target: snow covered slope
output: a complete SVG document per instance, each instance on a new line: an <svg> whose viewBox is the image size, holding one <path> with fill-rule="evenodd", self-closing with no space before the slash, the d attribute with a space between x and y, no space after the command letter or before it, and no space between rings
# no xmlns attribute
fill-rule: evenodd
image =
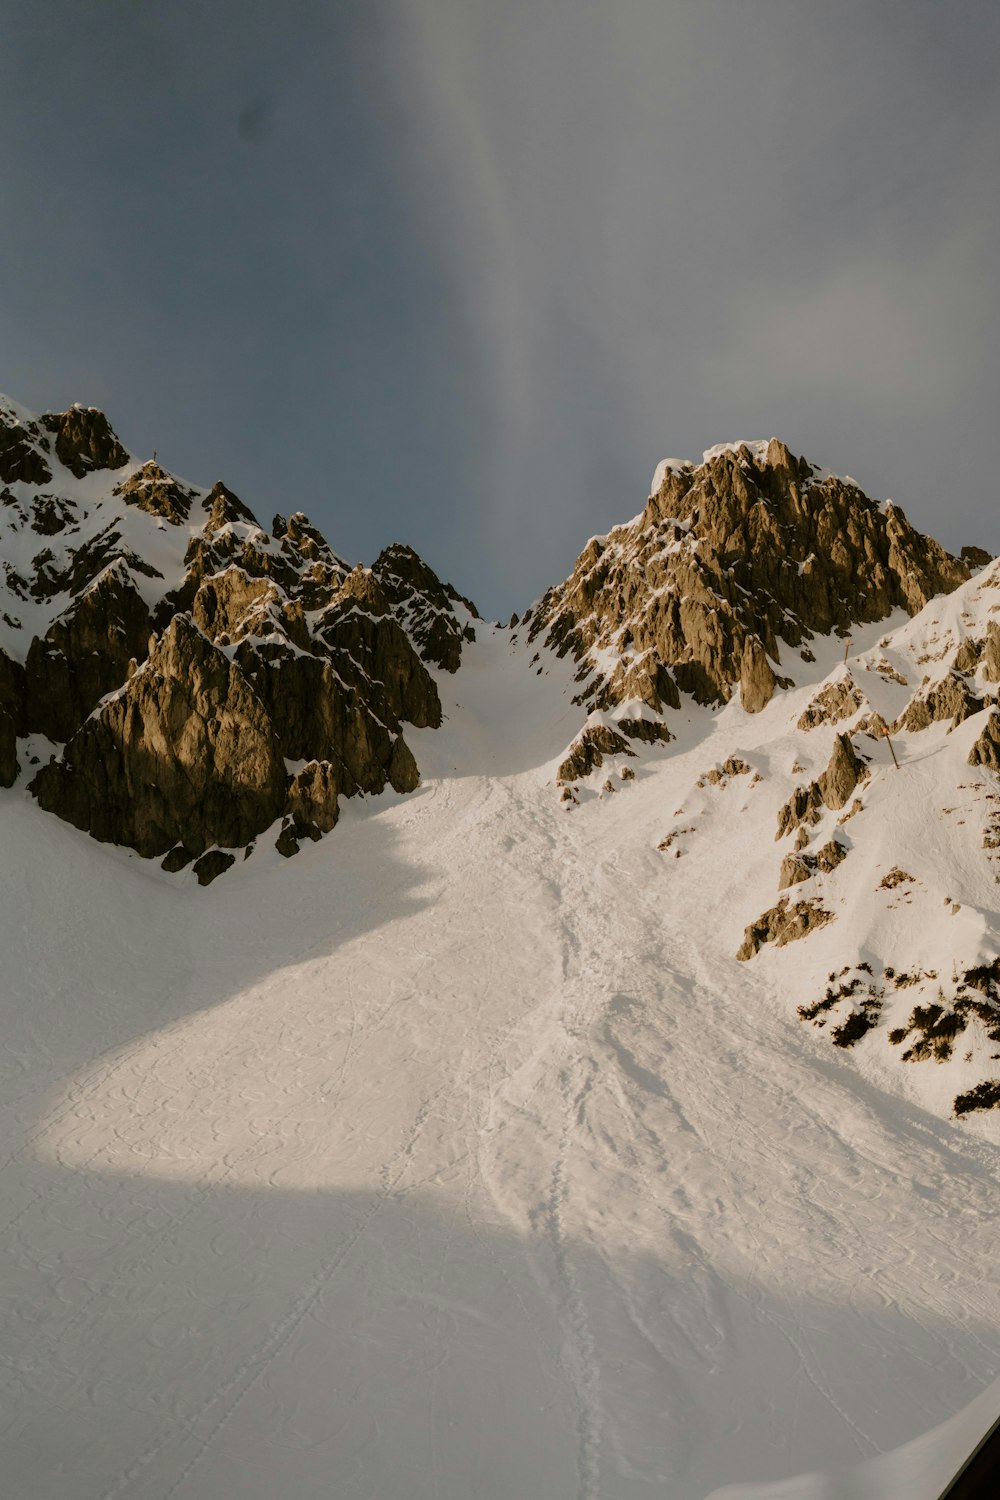
<svg viewBox="0 0 1000 1500"><path fill-rule="evenodd" d="M688 707L672 717L676 741L611 758L564 803L555 774L579 722L569 662L483 627L455 677L438 674L444 726L412 733L423 786L346 804L336 833L287 863L267 847L207 890L40 815L21 789L0 796L4 1133L5 1481L23 1500L326 1500L331 1495L378 1500L697 1500L736 1483L770 1495L787 1476L836 1471L913 1441L971 1404L998 1373L1000 1296L995 1277L996 1114L945 1120L964 1060L903 1064L880 1024L846 1052L794 1012L843 956L924 968L988 956L997 926L990 855L979 847L985 792L954 785L991 780L963 764L983 717L898 737L899 773L875 740L862 813L811 835L851 838L849 857L816 885L835 920L796 943L736 962L741 934L772 896L784 847L774 841L776 814L792 786L827 763L834 727L794 728L820 683L843 672L835 641L759 714ZM905 676L933 641L979 629L996 594L983 574L942 608L856 635L851 674L886 714L912 692L873 669L883 655ZM894 1496L892 1477L874 1488L822 1481L789 1493ZM737 753L760 772L697 782ZM896 863L911 875L911 901L878 881ZM935 1500L931 1465L906 1491L911 1500Z"/></svg>
<svg viewBox="0 0 1000 1500"><path fill-rule="evenodd" d="M205 890L182 860L159 865L40 812L24 766L0 792L0 1223L3 1224L2 1430L5 1488L16 1500L935 1500L949 1470L991 1420L1000 1369L995 1201L1000 1166L1000 564L951 558L884 509L776 445L721 447L702 466L668 465L650 511L585 552L524 626L486 627L405 548L390 548L373 570L346 568L301 517L263 531L225 489L199 491L135 464L93 413L0 419L9 686L31 654L74 684L93 628L116 640L116 621L155 625L150 654L71 732L65 753L36 729L13 737L19 759L82 752L80 735L112 735L118 713L180 692L192 662L265 749L267 669L297 682L282 733L305 733L306 709L341 700L368 713L392 677L419 771L383 788L393 740L327 839L304 840L295 860L266 838ZM839 516L866 564L851 597L851 551L809 563L810 539ZM321 775L289 753L275 763L279 808L289 779ZM738 567L732 536L772 537ZM199 774L218 779L220 758L202 753ZM97 582L105 614L79 604ZM63 712L37 690L32 714Z"/></svg>

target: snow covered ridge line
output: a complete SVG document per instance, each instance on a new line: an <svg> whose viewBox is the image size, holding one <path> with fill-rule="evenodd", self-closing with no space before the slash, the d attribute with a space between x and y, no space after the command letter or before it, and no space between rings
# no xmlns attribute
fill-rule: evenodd
<svg viewBox="0 0 1000 1500"><path fill-rule="evenodd" d="M38 418L9 402L0 410L0 785L9 786L37 766L28 788L43 807L104 841L125 845L177 872L191 863L202 884L213 879L276 824L278 849L288 856L334 827L340 795L415 788L420 776L402 725L436 726L441 702L427 663L453 672L474 632L475 609L405 546L387 547L371 568L349 567L301 512L274 518L269 533L225 484L202 490L128 454L99 410L80 407ZM58 747L46 765L40 765L39 740Z"/></svg>
<svg viewBox="0 0 1000 1500"><path fill-rule="evenodd" d="M958 559L910 525L899 506L878 506L849 481L819 470L774 438L766 443L724 445L708 450L702 466L666 461L657 468L655 491L636 520L588 543L567 582L549 590L526 617L529 637L578 662L579 703L586 711L618 714L628 702L643 705L643 720L661 719L685 697L703 704L726 704L737 687L747 711L758 713L778 690L794 683L796 658L809 662L812 639L884 619L899 607L914 615L933 596L953 590L991 557L980 549L966 549Z"/></svg>

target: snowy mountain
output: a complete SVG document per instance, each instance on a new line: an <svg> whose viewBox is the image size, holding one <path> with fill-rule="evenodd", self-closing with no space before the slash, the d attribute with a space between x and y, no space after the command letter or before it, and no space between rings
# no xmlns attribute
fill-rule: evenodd
<svg viewBox="0 0 1000 1500"><path fill-rule="evenodd" d="M576 662L577 703L590 712L556 773L566 803L615 792L639 740L668 742L672 811L662 816L658 849L671 860L685 858L683 879L709 898L711 946L727 933L733 956L763 966L788 1006L881 1081L888 1077L927 1107L963 1117L1000 1108L1000 966L995 887L1000 878L1000 725L995 686L1000 678L1000 563L971 547L958 560L911 527L899 507L872 503L853 483L816 468L774 440L709 450L700 466L664 460L642 515L587 545L567 583L551 590L525 618L529 638Z"/></svg>
<svg viewBox="0 0 1000 1500"><path fill-rule="evenodd" d="M0 1166L9 1316L3 1347L5 1476L23 1500L263 1500L355 1496L362 1500L763 1500L933 1500L1000 1400L1000 1304L994 1266L1000 1079L999 564L974 549L955 559L855 488L771 441L661 466L643 515L588 544L568 579L508 628L488 624L404 546L352 570L300 515L264 530L224 486L204 491L128 457L98 412L33 417L8 403L0 432L5 791L0 791L0 1117L10 1153ZM224 857L227 873L204 890L184 855Z"/></svg>
<svg viewBox="0 0 1000 1500"><path fill-rule="evenodd" d="M99 838L165 858L168 871L192 863L203 885L224 871L277 821L281 852L292 855L303 837L318 838L337 822L338 796L414 787L420 777L401 724L438 724L441 706L424 660L455 670L475 611L404 546L387 549L371 569L350 569L301 513L273 519L271 534L223 483L202 491L168 474L156 463L131 460L100 412L82 407L37 418L8 402L0 404L0 550L5 576L0 593L0 783L10 786L19 772L17 739L29 736L25 760L39 763L38 735L61 748L30 782L39 804Z"/></svg>

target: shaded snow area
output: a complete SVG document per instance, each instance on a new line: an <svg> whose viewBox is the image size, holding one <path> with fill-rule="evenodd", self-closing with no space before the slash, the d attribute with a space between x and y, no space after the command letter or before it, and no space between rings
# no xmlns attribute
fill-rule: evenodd
<svg viewBox="0 0 1000 1500"><path fill-rule="evenodd" d="M990 1052L974 1021L951 1062L904 1062L881 1023L849 1050L796 1014L844 964L965 968L999 952L993 858L980 845L992 775L965 762L986 715L898 737L899 773L878 740L855 739L871 762L854 817L824 810L810 849L840 830L849 855L813 883L833 919L801 940L735 961L744 928L777 899L776 814L794 786L822 772L841 724L795 729L820 685L842 673L842 642L814 642L815 664L781 663L798 684L751 718L738 705L673 715L674 742L612 758L561 802L554 772L579 725L569 661L560 662L484 625L456 677L438 676L446 725L411 736L424 783L414 795L349 801L334 834L286 863L269 847L206 890L43 816L20 788L0 797L0 954L5 1338L2 1412L4 1492L19 1500L522 1500L931 1500L997 1413L1000 1305L996 1274L997 1111L949 1118L962 1067L986 1066ZM856 632L851 671L879 712L897 714L919 683L911 673L972 612L1000 599L976 583L913 620ZM735 756L750 769L705 778ZM884 656L909 686L875 670ZM897 865L910 882L881 887Z"/></svg>

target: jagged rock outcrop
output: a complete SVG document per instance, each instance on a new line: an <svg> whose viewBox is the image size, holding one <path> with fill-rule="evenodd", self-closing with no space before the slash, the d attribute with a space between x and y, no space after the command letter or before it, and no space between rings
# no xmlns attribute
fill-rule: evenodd
<svg viewBox="0 0 1000 1500"><path fill-rule="evenodd" d="M45 430L54 435L55 452L59 462L77 478L81 478L93 470L122 468L128 461L128 454L113 431L104 413L97 409L74 406L61 413L45 413L40 420Z"/></svg>
<svg viewBox="0 0 1000 1500"><path fill-rule="evenodd" d="M620 733L604 724L594 724L586 727L569 748L569 752L558 768L556 781L564 783L580 780L602 765L605 755L635 755L627 739Z"/></svg>
<svg viewBox="0 0 1000 1500"><path fill-rule="evenodd" d="M155 460L150 460L132 473L127 479L114 488L113 494L151 515L161 518L173 525L180 525L188 519L196 491L185 485L163 470Z"/></svg>
<svg viewBox="0 0 1000 1500"><path fill-rule="evenodd" d="M699 787L703 782L717 786L725 786L731 778L752 774L752 767L741 757L730 755L721 765L710 768L697 783Z"/></svg>
<svg viewBox="0 0 1000 1500"><path fill-rule="evenodd" d="M782 890L809 879L818 872L829 873L840 865L847 856L847 848L836 839L831 839L813 855L801 851L785 856L780 867L778 889Z"/></svg>
<svg viewBox="0 0 1000 1500"><path fill-rule="evenodd" d="M755 636L749 636L746 641L742 658L740 674L740 701L746 712L753 714L760 712L771 699L777 685L777 679L761 643Z"/></svg>
<svg viewBox="0 0 1000 1500"><path fill-rule="evenodd" d="M420 780L419 771L416 761L401 733L395 740L390 758L388 769L388 779L394 790L400 793L407 793L416 789Z"/></svg>
<svg viewBox="0 0 1000 1500"><path fill-rule="evenodd" d="M830 761L822 774L809 785L797 788L787 803L779 811L776 841L803 823L813 825L819 822L823 808L838 810L844 807L860 783L868 778L869 772L866 763L856 754L851 737L843 733L836 736Z"/></svg>
<svg viewBox="0 0 1000 1500"><path fill-rule="evenodd" d="M101 573L50 626L44 637L32 639L25 665L25 717L28 730L42 733L58 743L68 740L103 696L124 682L131 658L144 659L151 625L149 611L125 563L119 559Z"/></svg>
<svg viewBox="0 0 1000 1500"><path fill-rule="evenodd" d="M983 649L984 675L989 682L1000 682L1000 628L995 621L990 621L988 626Z"/></svg>
<svg viewBox="0 0 1000 1500"><path fill-rule="evenodd" d="M315 625L315 638L338 656L340 674L351 681L363 674L369 681L381 684L390 718L389 728L395 728L394 720L405 719L420 727L438 727L441 721L441 702L432 678L415 652L408 635L391 612L387 599L373 571L358 567L347 578Z"/></svg>
<svg viewBox="0 0 1000 1500"><path fill-rule="evenodd" d="M776 906L763 913L757 920L746 927L743 941L736 955L738 961L748 961L766 944L773 944L778 947L807 936L811 932L833 920L833 913L824 909L816 902L799 901L792 905L786 895L780 899Z"/></svg>
<svg viewBox="0 0 1000 1500"><path fill-rule="evenodd" d="M0 787L11 787L19 774L19 764L17 756L17 734L15 722L9 713L0 707Z"/></svg>
<svg viewBox="0 0 1000 1500"><path fill-rule="evenodd" d="M990 715L980 735L974 744L968 757L968 763L972 766L981 766L995 772L1000 772L1000 713L994 710Z"/></svg>
<svg viewBox="0 0 1000 1500"><path fill-rule="evenodd" d="M807 731L826 723L833 724L854 716L864 706L865 698L849 672L842 677L824 686L815 696L797 720L796 729Z"/></svg>
<svg viewBox="0 0 1000 1500"><path fill-rule="evenodd" d="M125 844L177 871L192 864L200 880L213 879L234 862L228 852L280 821L285 845L329 832L337 821L339 796L416 788L420 773L402 726L436 727L442 719L438 691L421 655L454 671L477 612L406 547L387 548L376 570L348 567L302 512L276 516L270 533L221 481L207 491L185 484L156 463L131 461L101 412L83 406L37 418L0 402L0 473L10 482L0 493L0 548L10 534L17 567L0 551L0 622L18 658L0 652L0 783L17 779L19 736L36 732L65 747L30 783L41 805L105 840ZM114 471L103 488L76 483L100 468ZM32 556L20 537L41 538ZM26 486L51 483L56 487L37 495Z"/></svg>
<svg viewBox="0 0 1000 1500"><path fill-rule="evenodd" d="M961 674L950 672L947 676L926 690L915 695L892 727L897 731L920 732L935 722L950 720L953 728L985 707L984 702L972 689Z"/></svg>
<svg viewBox="0 0 1000 1500"><path fill-rule="evenodd" d="M771 442L710 451L701 465L663 463L644 511L635 521L589 541L568 581L547 592L528 616L530 639L540 637L561 655L569 653L579 662L580 702L588 710L610 710L635 697L659 714L684 691L703 703L725 703L737 684L746 685L745 705L764 706L770 684L760 661L781 662L781 647L799 647L814 634L848 629L852 624L879 620L901 605L913 614L936 593L947 592L969 577L969 566L914 529L897 506L872 502L853 483L819 471L772 438Z"/></svg>
<svg viewBox="0 0 1000 1500"><path fill-rule="evenodd" d="M463 642L475 642L475 631L471 625L460 623L453 606L460 605L474 618L479 618L475 606L447 583L443 583L409 546L395 544L381 551L371 570L381 586L383 595L416 647L423 660L454 673L459 667Z"/></svg>
<svg viewBox="0 0 1000 1500"><path fill-rule="evenodd" d="M818 785L823 802L830 810L838 810L844 807L860 783L868 778L869 772L866 764L857 754L850 736L842 733L836 736L830 761L827 767L818 779Z"/></svg>
<svg viewBox="0 0 1000 1500"><path fill-rule="evenodd" d="M335 768L329 761L314 761L308 763L292 777L287 793L285 811L296 829L306 829L312 824L323 834L332 830L339 816L338 791Z"/></svg>
<svg viewBox="0 0 1000 1500"><path fill-rule="evenodd" d="M984 567L994 560L993 555L985 549L975 545L964 545L960 550L960 557L971 569L975 569Z"/></svg>
<svg viewBox="0 0 1000 1500"><path fill-rule="evenodd" d="M956 651L952 664L952 670L962 674L970 674L976 670L983 652L984 642L968 635L961 642Z"/></svg>
<svg viewBox="0 0 1000 1500"><path fill-rule="evenodd" d="M130 846L146 857L162 855L179 842L197 855L212 845L243 846L282 815L288 781L281 748L264 707L239 668L183 614L172 621L143 666L69 741L62 756L41 770L30 786L41 805L103 841Z"/></svg>
<svg viewBox="0 0 1000 1500"><path fill-rule="evenodd" d="M39 420L25 422L16 410L4 401L0 400L0 482L7 484L19 483L40 484L51 482L52 472L45 456L48 440Z"/></svg>
<svg viewBox="0 0 1000 1500"><path fill-rule="evenodd" d="M235 862L235 856L221 849L210 849L193 863L193 870L200 885L205 886L209 884L220 875L233 866Z"/></svg>

